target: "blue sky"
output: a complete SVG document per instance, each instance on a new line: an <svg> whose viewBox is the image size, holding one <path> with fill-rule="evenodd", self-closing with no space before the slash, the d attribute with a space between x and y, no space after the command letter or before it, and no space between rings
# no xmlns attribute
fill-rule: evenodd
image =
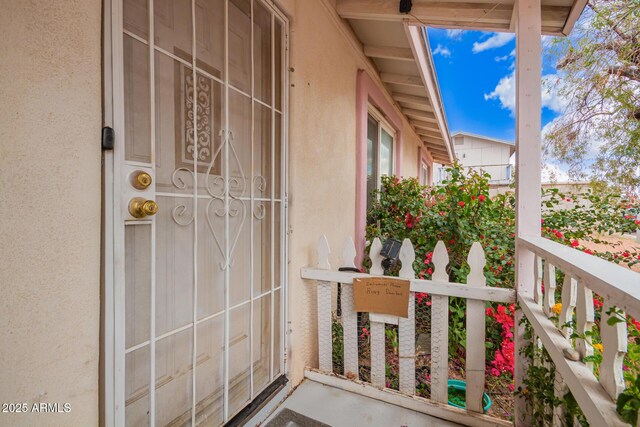
<svg viewBox="0 0 640 427"><path fill-rule="evenodd" d="M511 34L474 31L445 30L429 28L428 33L449 126L451 132L464 131L511 141L515 140L515 119L513 110L514 96L514 83L513 72L515 64L515 37ZM558 115L562 109L562 101L552 94L543 94L542 126L546 125ZM556 73L552 63L543 63L543 75L553 79ZM549 44L550 39L544 39L543 49Z"/></svg>

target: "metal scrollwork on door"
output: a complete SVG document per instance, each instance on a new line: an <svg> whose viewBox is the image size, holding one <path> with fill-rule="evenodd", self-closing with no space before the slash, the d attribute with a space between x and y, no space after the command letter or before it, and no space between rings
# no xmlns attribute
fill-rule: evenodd
<svg viewBox="0 0 640 427"><path fill-rule="evenodd" d="M246 194L246 178L239 158L234 147L232 130L228 132L220 130L221 144L215 152L211 160L205 176L205 183L207 191L211 197L205 211L205 217L210 231L223 258L219 268L223 270L233 265L233 255L244 226L247 214L246 202L241 199ZM230 160L235 162L239 176L228 176L211 174L214 165L219 156L224 153L227 155L227 166ZM225 216L229 218L229 223L236 222L235 227L229 230L229 250L228 255L215 228L215 218L224 218Z"/></svg>

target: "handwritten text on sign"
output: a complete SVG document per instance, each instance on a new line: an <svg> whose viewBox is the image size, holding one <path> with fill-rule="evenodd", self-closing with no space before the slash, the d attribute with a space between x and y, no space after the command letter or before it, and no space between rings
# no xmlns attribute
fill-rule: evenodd
<svg viewBox="0 0 640 427"><path fill-rule="evenodd" d="M386 278L354 278L353 282L354 292L354 310L357 312L369 312L392 315L405 318L408 318L408 307L410 292L410 281L406 280L384 277Z"/></svg>

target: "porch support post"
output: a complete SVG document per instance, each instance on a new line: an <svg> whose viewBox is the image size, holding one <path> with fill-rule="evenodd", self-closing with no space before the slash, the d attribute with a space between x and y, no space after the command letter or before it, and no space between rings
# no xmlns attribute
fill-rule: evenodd
<svg viewBox="0 0 640 427"><path fill-rule="evenodd" d="M528 236L540 236L541 224L541 6L541 0L515 0L516 62L516 233L517 237ZM534 283L534 254L523 247L516 240L516 289L519 295L533 295ZM519 350L528 343L524 340L524 328L518 325L523 314L520 310L516 313L515 374L516 388L523 386L523 381L527 368L526 360L519 354ZM527 419L526 402L521 397L516 400L515 421L516 426L530 425Z"/></svg>

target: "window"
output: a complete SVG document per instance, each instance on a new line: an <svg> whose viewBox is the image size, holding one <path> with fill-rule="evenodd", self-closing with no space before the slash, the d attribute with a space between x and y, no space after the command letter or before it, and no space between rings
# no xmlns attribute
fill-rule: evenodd
<svg viewBox="0 0 640 427"><path fill-rule="evenodd" d="M381 182L381 177L384 175L389 176L394 174L395 136L395 132L393 129L376 110L370 108L367 123L367 211L373 202L372 194L373 190L380 188Z"/></svg>
<svg viewBox="0 0 640 427"><path fill-rule="evenodd" d="M430 180L429 173L430 169L428 165L424 162L421 163L420 176L420 183L423 185L429 185Z"/></svg>

